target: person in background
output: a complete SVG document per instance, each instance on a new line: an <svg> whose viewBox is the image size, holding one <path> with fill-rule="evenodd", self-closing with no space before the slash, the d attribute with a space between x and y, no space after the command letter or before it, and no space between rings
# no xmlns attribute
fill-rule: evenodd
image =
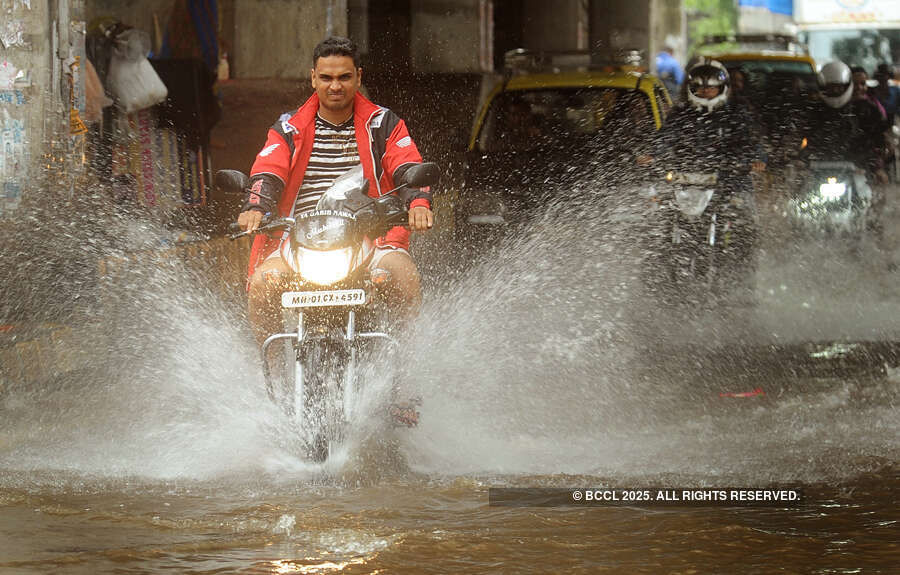
<svg viewBox="0 0 900 575"><path fill-rule="evenodd" d="M854 114L859 120L859 124L865 135L865 145L871 147L871 153L878 159L871 162L870 169L876 184L887 184L887 174L885 168L885 161L888 154L887 133L889 126L886 111L875 96L868 91L868 75L862 67L851 67L853 82L853 92L850 104ZM876 200L880 194L875 193Z"/></svg>
<svg viewBox="0 0 900 575"><path fill-rule="evenodd" d="M900 160L900 143L892 130L900 116L900 86L892 83L893 73L890 64L882 63L877 68L873 77L879 84L869 92L876 97L885 110L887 117L887 124L886 129L888 148L886 155L886 171L895 183L900 180L900 173L897 165Z"/></svg>
<svg viewBox="0 0 900 575"><path fill-rule="evenodd" d="M868 89L868 83L869 79L868 74L864 68L857 66L851 68L853 83L853 102L860 102L862 101L867 102L877 109L883 121L887 121L887 115L885 109L874 94L870 93Z"/></svg>
<svg viewBox="0 0 900 575"><path fill-rule="evenodd" d="M866 223L880 238L883 230L881 218L885 197L883 184L887 182L887 175L884 169L883 144L884 140L883 123L879 110L862 96L850 67L838 60L824 64L819 74L820 101L810 110L804 131L807 139L805 153L810 160L825 161L853 161L861 172L855 176L858 189L871 188L871 215Z"/></svg>
<svg viewBox="0 0 900 575"><path fill-rule="evenodd" d="M685 76L684 71L674 56L674 49L667 45L656 57L656 66L657 74L662 81L670 95L673 99L677 99L680 92L680 88L684 81Z"/></svg>
<svg viewBox="0 0 900 575"><path fill-rule="evenodd" d="M893 76L890 65L882 62L877 68L873 77L878 82L878 86L869 91L879 102L885 110L889 122L893 124L900 113L900 86L891 83Z"/></svg>

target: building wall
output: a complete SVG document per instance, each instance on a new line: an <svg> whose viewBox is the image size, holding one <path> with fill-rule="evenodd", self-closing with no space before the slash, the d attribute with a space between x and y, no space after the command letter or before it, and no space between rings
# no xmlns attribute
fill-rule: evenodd
<svg viewBox="0 0 900 575"><path fill-rule="evenodd" d="M0 11L4 16L3 24L20 32L7 38L8 45L0 44L0 218L14 216L29 196L34 197L44 181L49 181L45 163L52 165L55 161L53 155L45 144L65 137L60 132L64 116L53 113L62 111L62 84L58 59L52 53L50 29L52 19L47 1L33 1L28 3L17 0L1 0Z"/></svg>
<svg viewBox="0 0 900 575"><path fill-rule="evenodd" d="M595 1L590 5L590 28L591 48L602 58L613 58L622 51L636 49L648 52L650 47L650 17L649 0L644 0L629 2L621 2Z"/></svg>
<svg viewBox="0 0 900 575"><path fill-rule="evenodd" d="M413 72L424 73L436 72L443 73L477 73L492 68L492 46L493 40L491 25L490 2L483 0L412 0L411 5L410 50L410 61Z"/></svg>
<svg viewBox="0 0 900 575"><path fill-rule="evenodd" d="M673 48L675 58L683 64L688 60L686 41L682 27L682 20L683 4L682 0L650 0L650 30L648 58L651 71L655 73L655 56L666 46Z"/></svg>
<svg viewBox="0 0 900 575"><path fill-rule="evenodd" d="M158 50L165 33L171 13L174 0L86 0L85 7L85 18L89 26L98 19L105 18L112 18L132 27L148 32L153 40L153 49Z"/></svg>
<svg viewBox="0 0 900 575"><path fill-rule="evenodd" d="M584 0L563 0L555 2L546 2L542 0L525 0L523 6L523 47L530 50L555 52L577 50L584 50L588 48L588 3Z"/></svg>
<svg viewBox="0 0 900 575"><path fill-rule="evenodd" d="M308 78L314 46L329 34L347 35L347 4L345 0L322 0L315 2L302 2L294 0L234 0L234 38L232 74L238 78Z"/></svg>

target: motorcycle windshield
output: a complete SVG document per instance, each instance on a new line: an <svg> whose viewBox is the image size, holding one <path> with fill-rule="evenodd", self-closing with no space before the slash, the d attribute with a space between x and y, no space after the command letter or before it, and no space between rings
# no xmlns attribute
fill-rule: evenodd
<svg viewBox="0 0 900 575"><path fill-rule="evenodd" d="M366 192L368 188L368 182L364 177L362 165L359 164L338 177L319 199L315 211L331 211L340 212L347 211L354 212L360 203L368 199Z"/></svg>
<svg viewBox="0 0 900 575"><path fill-rule="evenodd" d="M331 210L321 210L317 209L301 215L296 221L293 231L293 236L296 244L309 249L321 251L344 248L354 243L356 227L356 219L350 213Z"/></svg>
<svg viewBox="0 0 900 575"><path fill-rule="evenodd" d="M709 188L692 186L676 186L674 189L675 202L681 212L689 216L698 216L703 213L710 201L715 191Z"/></svg>

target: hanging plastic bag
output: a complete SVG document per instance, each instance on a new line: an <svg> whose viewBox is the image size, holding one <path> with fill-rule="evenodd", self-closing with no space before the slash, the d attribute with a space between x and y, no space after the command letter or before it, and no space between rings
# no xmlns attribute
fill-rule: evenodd
<svg viewBox="0 0 900 575"><path fill-rule="evenodd" d="M110 92L114 95L117 105L127 114L164 102L168 93L166 87L159 77L146 57L150 47L149 35L139 30L129 29L116 36L108 76L108 85Z"/></svg>

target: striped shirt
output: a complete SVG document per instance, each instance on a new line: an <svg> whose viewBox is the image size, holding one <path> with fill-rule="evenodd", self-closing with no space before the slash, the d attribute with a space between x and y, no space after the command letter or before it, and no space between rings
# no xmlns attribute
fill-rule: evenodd
<svg viewBox="0 0 900 575"><path fill-rule="evenodd" d="M335 125L323 119L317 113L315 123L315 136L309 162L297 198L294 209L295 216L314 209L319 199L335 179L360 163L353 121L353 116L340 125Z"/></svg>

